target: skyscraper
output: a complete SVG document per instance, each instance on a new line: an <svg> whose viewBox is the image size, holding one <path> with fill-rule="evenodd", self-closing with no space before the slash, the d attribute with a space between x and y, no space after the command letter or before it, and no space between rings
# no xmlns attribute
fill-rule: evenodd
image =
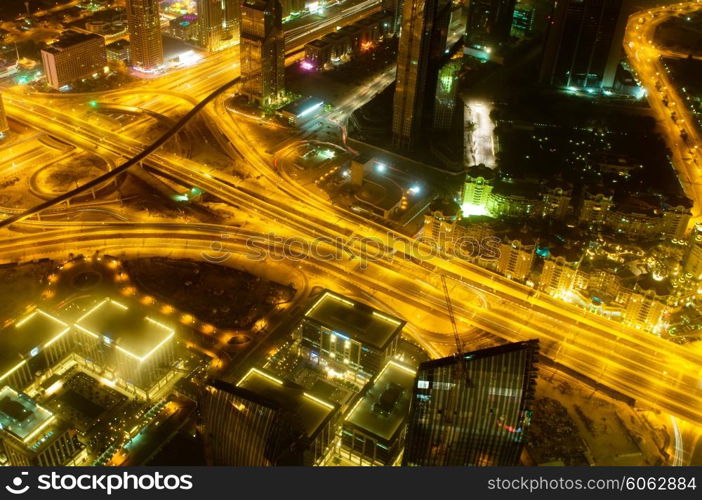
<svg viewBox="0 0 702 500"><path fill-rule="evenodd" d="M438 75L445 48L451 11L451 2L447 0L405 0L403 9L402 28L399 44L399 50L397 62L397 75L393 114L393 144L406 149L412 146L426 120L430 119Z"/></svg>
<svg viewBox="0 0 702 500"><path fill-rule="evenodd" d="M2 97L2 94L0 94L0 135L3 135L9 132L9 127Z"/></svg>
<svg viewBox="0 0 702 500"><path fill-rule="evenodd" d="M224 12L222 0L197 0L197 6L199 33L199 42L202 47L211 51L215 50L220 46L223 36L223 32Z"/></svg>
<svg viewBox="0 0 702 500"><path fill-rule="evenodd" d="M285 89L284 81L285 59L284 34L282 27L282 9L279 0L245 0L241 7L241 32L240 49L242 85L242 93L248 97L250 101L265 105L273 104L283 98Z"/></svg>
<svg viewBox="0 0 702 500"><path fill-rule="evenodd" d="M160 27L159 0L127 0L127 16L130 39L131 63L133 67L146 72L153 72L163 65L163 46Z"/></svg>
<svg viewBox="0 0 702 500"><path fill-rule="evenodd" d="M509 38L512 24L516 0L471 0L469 4L469 8L467 34L470 39L488 36L496 41L502 41Z"/></svg>
<svg viewBox="0 0 702 500"><path fill-rule="evenodd" d="M206 386L201 399L201 406L208 444L215 465L242 466L299 465L318 465L325 455L335 435L334 424L338 415L339 407L310 394L302 387L290 382L281 380L263 370L252 368L235 386L222 381L214 381Z"/></svg>
<svg viewBox="0 0 702 500"><path fill-rule="evenodd" d="M620 60L623 31L619 32L617 29L622 12L623 0L562 0L556 4L547 35L540 75L540 82L560 87L601 88L612 87L618 64Z"/></svg>
<svg viewBox="0 0 702 500"><path fill-rule="evenodd" d="M228 41L230 40L234 42L239 41L240 13L241 13L240 2L239 0L223 0L223 39Z"/></svg>
<svg viewBox="0 0 702 500"><path fill-rule="evenodd" d="M531 415L530 403L534 393L535 377L534 363L538 350L538 340L505 345L423 363L419 367L412 400L406 446L403 461L404 466L511 466L518 465Z"/></svg>

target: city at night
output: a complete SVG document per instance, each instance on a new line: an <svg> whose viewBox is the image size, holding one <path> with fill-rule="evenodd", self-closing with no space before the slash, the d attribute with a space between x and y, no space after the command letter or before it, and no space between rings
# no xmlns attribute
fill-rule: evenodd
<svg viewBox="0 0 702 500"><path fill-rule="evenodd" d="M291 484L313 481L328 490L363 481L378 496L477 495L483 498L538 498L694 495L702 472L702 1L638 0L0 0L0 495L194 498L219 495L237 482L235 494L290 494Z"/></svg>

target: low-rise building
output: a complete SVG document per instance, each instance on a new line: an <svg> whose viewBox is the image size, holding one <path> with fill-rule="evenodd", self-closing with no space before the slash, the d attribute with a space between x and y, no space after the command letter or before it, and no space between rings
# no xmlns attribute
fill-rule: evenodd
<svg viewBox="0 0 702 500"><path fill-rule="evenodd" d="M366 379L378 374L395 353L405 321L375 309L367 305L325 290L307 311L295 331L296 338L300 339L303 352L309 359L327 368L343 375L346 379L356 381L359 376Z"/></svg>
<svg viewBox="0 0 702 500"><path fill-rule="evenodd" d="M341 437L341 456L359 465L386 466L394 465L397 461L404 444L406 428L416 371L395 361L390 361L383 369L366 387L344 420Z"/></svg>
<svg viewBox="0 0 702 500"><path fill-rule="evenodd" d="M9 386L4 386L0 391L0 465L19 466L35 466L52 467L68 465L74 465L73 461L82 448L76 437L76 432L58 420L52 412L38 404L35 400Z"/></svg>
<svg viewBox="0 0 702 500"><path fill-rule="evenodd" d="M107 45L106 50L107 58L111 60L121 61L129 65L130 57L130 47L129 40L121 39Z"/></svg>

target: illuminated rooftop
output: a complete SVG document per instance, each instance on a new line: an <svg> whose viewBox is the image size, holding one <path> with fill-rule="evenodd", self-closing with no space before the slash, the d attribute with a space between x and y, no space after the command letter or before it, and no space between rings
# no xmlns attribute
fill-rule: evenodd
<svg viewBox="0 0 702 500"><path fill-rule="evenodd" d="M76 326L80 331L97 338L103 338L106 343L115 345L117 349L134 358L143 361L165 344L176 334L173 329L155 320L140 313L138 309L132 309L121 303L109 298L105 298L76 321Z"/></svg>
<svg viewBox="0 0 702 500"><path fill-rule="evenodd" d="M338 334L344 334L359 342L379 348L383 348L393 337L401 331L404 326L404 321L374 309L371 307L333 293L326 290L306 313L305 317L314 321L332 330Z"/></svg>
<svg viewBox="0 0 702 500"><path fill-rule="evenodd" d="M22 361L22 357L26 358L34 356L44 347L50 344L70 330L69 325L57 318L41 310L37 309L14 324L0 331L0 386L5 375Z"/></svg>
<svg viewBox="0 0 702 500"><path fill-rule="evenodd" d="M43 435L41 431L47 428L55 419L54 415L48 410L38 405L35 401L24 394L19 393L10 387L5 385L0 391L0 429L10 433L28 445L32 444Z"/></svg>
<svg viewBox="0 0 702 500"><path fill-rule="evenodd" d="M306 392L301 386L279 379L264 371L253 367L238 383L237 386L255 394L270 403L293 414L294 423L311 439L323 425L335 412L337 407Z"/></svg>
<svg viewBox="0 0 702 500"><path fill-rule="evenodd" d="M416 374L415 370L391 360L372 383L370 387L347 416L346 421L355 426L386 441L390 441L396 434L409 414L409 408Z"/></svg>

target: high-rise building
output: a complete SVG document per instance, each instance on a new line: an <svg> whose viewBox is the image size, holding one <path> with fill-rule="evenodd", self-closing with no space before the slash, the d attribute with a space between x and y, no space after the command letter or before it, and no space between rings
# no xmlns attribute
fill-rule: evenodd
<svg viewBox="0 0 702 500"><path fill-rule="evenodd" d="M197 4L199 37L198 37L200 45L208 50L213 51L220 47L223 36L224 10L222 0L197 0Z"/></svg>
<svg viewBox="0 0 702 500"><path fill-rule="evenodd" d="M421 130L431 118L434 95L439 71L446 44L452 4L447 0L405 0L403 9L402 28L399 43L399 49L397 61L397 76L393 107L393 143L402 148L410 148L419 136Z"/></svg>
<svg viewBox="0 0 702 500"><path fill-rule="evenodd" d="M538 351L538 341L526 341L425 362L418 369L412 400L403 462L403 466L518 466L531 418L531 406L535 385L535 363Z"/></svg>
<svg viewBox="0 0 702 500"><path fill-rule="evenodd" d="M520 39L525 39L531 35L535 27L536 14L537 12L535 6L518 0L515 6L510 34L513 37Z"/></svg>
<svg viewBox="0 0 702 500"><path fill-rule="evenodd" d="M97 34L73 30L69 30L62 33L60 39L47 48L41 50L42 62L49 86L53 88L58 89L79 79L103 70L107 62L107 58L104 37Z"/></svg>
<svg viewBox="0 0 702 500"><path fill-rule="evenodd" d="M556 3L548 30L540 73L541 83L562 87L593 88L609 88L613 86L616 70L620 60L623 31L617 29L622 13L624 0L562 0Z"/></svg>
<svg viewBox="0 0 702 500"><path fill-rule="evenodd" d="M236 385L216 380L205 387L201 402L201 406L205 427L207 445L215 465L237 466L316 465L324 458L334 437L334 423L338 415L338 406L327 402L304 390L301 386L279 379L267 372L253 367Z"/></svg>
<svg viewBox="0 0 702 500"><path fill-rule="evenodd" d="M7 134L9 131L9 126L2 96L0 93L0 136Z"/></svg>
<svg viewBox="0 0 702 500"><path fill-rule="evenodd" d="M127 0L127 16L130 39L131 65L144 72L154 72L162 66L164 61L159 12L159 0Z"/></svg>
<svg viewBox="0 0 702 500"><path fill-rule="evenodd" d="M52 466L73 465L72 461L81 450L81 446L76 437L76 432L57 420L55 415L25 394L19 392L8 386L4 386L0 391L0 465L19 466Z"/></svg>
<svg viewBox="0 0 702 500"><path fill-rule="evenodd" d="M265 105L274 104L282 99L285 92L284 75L285 65L284 32L282 28L282 8L279 0L245 0L241 7L241 30L240 51L242 84L242 93L248 97L250 101Z"/></svg>
<svg viewBox="0 0 702 500"><path fill-rule="evenodd" d="M239 41L239 34L241 10L239 0L223 0L223 40L236 42Z"/></svg>
<svg viewBox="0 0 702 500"><path fill-rule="evenodd" d="M511 30L516 0L471 0L469 4L467 35L469 40L480 39L487 37L495 41L503 41L509 38Z"/></svg>

